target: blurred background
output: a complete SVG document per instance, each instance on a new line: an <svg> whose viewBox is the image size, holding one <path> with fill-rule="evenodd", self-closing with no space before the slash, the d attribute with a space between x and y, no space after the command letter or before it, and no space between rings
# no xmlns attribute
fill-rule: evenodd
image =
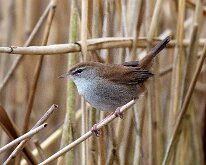
<svg viewBox="0 0 206 165"><path fill-rule="evenodd" d="M33 154L35 161L39 163L79 137L85 130L89 131L92 125L106 117L108 113L96 111L80 98L73 83L69 80L57 79L60 75L68 70L76 63L84 61L96 61L110 63L121 63L125 61L138 60L145 56L147 51L167 36L171 35L172 40L166 49L160 53L154 62L152 72L156 75L147 84L147 89L137 102L133 108L125 113L124 120L116 119L103 129L100 137L91 137L82 144L77 146L52 164L127 164L156 165L161 164L164 159L169 140L172 134L186 98L192 80L201 57L206 40L206 18L206 3L202 0L107 0L88 0L88 7L79 0L63 0L59 1L51 0L31 0L27 1L21 0L0 0L0 104L12 121L13 125L20 135L30 130L48 109L54 104L58 104L59 108L49 117L47 128L36 135L27 145L29 149ZM181 122L181 133L173 150L168 164L185 165L200 165L205 164L206 145L205 141L206 135L206 65L205 60L201 71ZM73 43L86 36L88 40L88 48L93 44L93 51L88 50L86 55L78 50L75 53L36 55L6 53L2 47L19 46L38 46ZM6 121L5 114L1 111L0 143L1 147L15 138L14 133ZM0 163L3 163L14 149L13 147L0 155ZM9 164L26 164L20 159L26 156L21 154L13 160ZM99 39L107 43L98 45ZM41 152L36 149L40 145ZM82 118L82 108L85 112ZM82 125L82 119L86 120Z"/></svg>

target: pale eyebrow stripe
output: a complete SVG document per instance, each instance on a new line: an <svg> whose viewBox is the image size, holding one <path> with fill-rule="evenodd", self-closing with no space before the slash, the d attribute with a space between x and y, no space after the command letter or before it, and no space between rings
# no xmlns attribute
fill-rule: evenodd
<svg viewBox="0 0 206 165"><path fill-rule="evenodd" d="M77 68L72 71L72 73L74 73L80 69L84 70L86 67L79 67L81 68Z"/></svg>

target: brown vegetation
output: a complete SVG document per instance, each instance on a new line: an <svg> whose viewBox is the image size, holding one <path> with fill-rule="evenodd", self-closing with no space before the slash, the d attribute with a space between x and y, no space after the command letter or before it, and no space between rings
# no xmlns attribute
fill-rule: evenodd
<svg viewBox="0 0 206 165"><path fill-rule="evenodd" d="M201 0L127 0L81 0L60 1L56 0L45 1L37 0L23 1L19 0L13 1L6 1L0 0L0 127L0 163L33 164L44 162L50 156L53 164L102 164L135 164L155 165L164 164L186 165L193 164L201 165L205 164L206 148L206 126L205 122L206 116L206 67L205 63L206 51L206 32L205 28L206 3ZM128 61L141 59L157 42L169 35L173 37L168 46L155 60L152 72L156 75L148 82L147 91L135 102L131 102L125 105L131 107L125 114L125 120L116 119L113 115L97 127L101 129L101 137L92 136L90 129L93 124L105 118L109 113L96 111L79 96L73 83L69 80L61 80L57 77L80 61L97 61L109 63L121 63ZM17 138L22 135L20 139L21 143L17 146L19 142ZM29 137L36 133L34 138Z"/></svg>

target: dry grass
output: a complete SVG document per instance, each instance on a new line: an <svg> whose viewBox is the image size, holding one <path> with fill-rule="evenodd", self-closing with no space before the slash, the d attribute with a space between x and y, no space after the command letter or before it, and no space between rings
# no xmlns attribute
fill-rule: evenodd
<svg viewBox="0 0 206 165"><path fill-rule="evenodd" d="M66 154L51 164L109 164L145 164L154 165L165 164L185 165L196 164L200 165L205 164L206 148L206 126L205 122L206 116L206 69L205 65L206 47L206 32L205 28L206 3L201 0L176 0L172 1L154 0L107 0L103 1L99 0L79 1L54 0L42 1L38 0L28 1L6 1L0 0L0 115L0 148L37 126L35 124L52 104L58 104L59 108L47 119L48 126L36 134L35 138L23 140L23 147L27 143L24 149L13 160L8 160L15 148L7 148L5 152L0 154L0 164L7 160L11 163L22 164L28 163L35 164L42 162L51 155L60 153L64 147ZM92 125L106 117L107 113L96 111L83 101L76 91L74 84L70 81L59 80L58 77L76 63L80 61L98 61L110 63L120 63L127 61L141 59L152 46L170 34L173 37L167 48L155 59L152 70L155 74L154 78L149 81L145 94L137 100L135 105L125 113L125 120L115 119L113 115L114 121L102 128L102 135L98 138L91 135L90 129ZM81 137L85 132L86 136Z"/></svg>

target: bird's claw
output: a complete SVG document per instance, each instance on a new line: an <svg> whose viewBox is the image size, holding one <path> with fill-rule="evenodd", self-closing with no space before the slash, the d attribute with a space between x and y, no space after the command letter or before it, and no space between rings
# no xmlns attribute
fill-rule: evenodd
<svg viewBox="0 0 206 165"><path fill-rule="evenodd" d="M91 129L92 133L96 136L99 137L101 134L100 130L97 129L97 124L94 124Z"/></svg>
<svg viewBox="0 0 206 165"><path fill-rule="evenodd" d="M124 117L122 112L120 112L120 107L119 107L115 110L114 114L115 116L120 118L123 119L123 117Z"/></svg>

